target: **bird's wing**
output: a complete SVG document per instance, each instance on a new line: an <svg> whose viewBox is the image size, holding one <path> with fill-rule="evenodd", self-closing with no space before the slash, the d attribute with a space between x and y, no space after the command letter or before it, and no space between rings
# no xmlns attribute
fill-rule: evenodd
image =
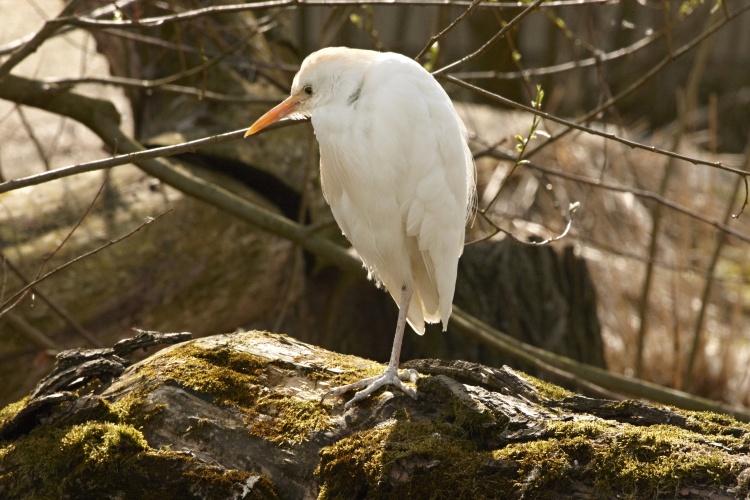
<svg viewBox="0 0 750 500"><path fill-rule="evenodd" d="M467 205L473 189L473 161L465 139L465 131L448 96L432 76L411 60L398 56L391 66L382 64L379 102L387 102L391 108L372 114L378 117L371 122L371 134L378 144L394 145L400 159L394 163L395 192L399 205L399 214L407 237L406 246L413 274L415 293L420 300L413 303L408 316L414 323L420 315L430 322L443 321L444 327L450 315L455 286L458 259L463 249ZM394 152L380 147L378 156L384 164ZM397 289L392 292L395 300L399 294ZM367 84L377 84L376 78Z"/></svg>

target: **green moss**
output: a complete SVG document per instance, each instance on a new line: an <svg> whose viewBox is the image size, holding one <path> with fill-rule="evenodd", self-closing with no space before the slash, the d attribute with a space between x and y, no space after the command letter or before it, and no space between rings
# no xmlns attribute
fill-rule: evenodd
<svg viewBox="0 0 750 500"><path fill-rule="evenodd" d="M149 420L157 417L162 408L148 404L145 398L154 388L154 384L175 384L213 397L216 404L238 408L245 416L245 421L251 434L282 444L291 445L305 441L311 432L323 430L333 426L327 407L320 405L318 400L304 400L288 393L283 389L269 392L263 385L280 386L284 384L269 383L268 359L250 354L235 351L228 347L207 349L192 343L165 353L154 367L145 364L141 369L140 376L149 381L143 388L130 392L111 405L119 417L140 426L148 425ZM194 426L190 432L200 432L199 428ZM283 367L283 363L272 363Z"/></svg>
<svg viewBox="0 0 750 500"><path fill-rule="evenodd" d="M558 443L568 456L569 463L576 461L579 465L575 473L567 476L595 485L598 492L604 495L622 495L635 498L655 498L660 494L673 492L685 485L703 484L714 485L730 485L735 479L724 451L714 445L712 438L677 426L657 425L642 427L610 421L583 421L579 422L551 422L547 429L552 440ZM533 464L543 458L531 453L530 459ZM503 452L513 449L515 445L510 445Z"/></svg>
<svg viewBox="0 0 750 500"><path fill-rule="evenodd" d="M547 423L540 437L528 442L514 442L491 451L480 450L465 429L455 423L442 423L391 421L386 425L357 433L321 451L320 465L316 472L320 480L322 498L359 497L400 498L426 491L435 492L431 498L439 498L442 491L446 498L465 497L545 498L575 491L575 484L594 485L593 496L633 498L657 498L661 495L671 496L682 487L695 485L728 486L737 481L723 450L707 437L692 431L665 425L639 427L614 421L587 419L579 421L555 421Z"/></svg>
<svg viewBox="0 0 750 500"><path fill-rule="evenodd" d="M129 392L112 403L104 402L110 406L111 413L116 420L120 422L128 422L140 429L147 425L159 416L166 409L164 404L147 405L145 397L149 394L145 387Z"/></svg>
<svg viewBox="0 0 750 500"><path fill-rule="evenodd" d="M485 497L542 498L576 492L575 484L594 485L594 497L655 498L662 494L670 496L681 487L702 484L728 486L736 482L725 449L746 450L750 427L723 415L677 411L688 419L685 428L663 425L642 427L580 415L576 421L545 421L528 430L521 418L510 427L508 419L430 376L419 380L421 404L437 404L443 410L430 421L415 421L406 410L397 411L386 424L360 431L321 450L319 468L320 498L402 498L431 492L432 498L481 498ZM299 366L235 351L228 336L229 347L205 348L198 341L160 353L153 363L145 363L131 376L142 377L135 389L112 402L100 400L66 420L47 423L13 442L0 442L0 496L46 498L87 495L93 497L141 498L129 489L150 484L152 498L188 496L229 497L244 481L273 499L273 486L266 479L243 471L229 471L199 463L191 455L150 447L141 431L149 426L165 407L151 403L149 395L162 384L186 388L244 415L247 432L287 447L296 447L315 433L334 427L330 406L297 397L287 382L287 372ZM313 383L324 381L333 386L383 372L383 365L333 353L323 363L334 371L311 364L304 373ZM572 394L532 377L527 377L544 398L562 399ZM185 432L197 435L212 430L212 420L196 420ZM0 411L0 426L27 403L20 401ZM524 437L511 433L523 429L530 441L516 442Z"/></svg>
<svg viewBox="0 0 750 500"><path fill-rule="evenodd" d="M503 477L484 467L492 456L487 452L477 452L473 443L457 434L451 425L426 422L402 422L393 421L375 428L359 432L321 451L321 461L316 473L319 478L321 487L319 499L340 498L402 498L414 495L424 497L424 492L430 491L434 498L490 498L502 491L507 482Z"/></svg>
<svg viewBox="0 0 750 500"><path fill-rule="evenodd" d="M47 428L37 430L5 447L0 458L0 469L8 472L1 478L4 485L10 485L11 497L24 497L32 492L42 498L60 497L70 487L95 470L103 473L114 471L114 467L127 466L132 457L148 449L148 445L140 432L130 426L110 423L90 423L61 428Z"/></svg>
<svg viewBox="0 0 750 500"><path fill-rule="evenodd" d="M223 471L208 467L203 467L198 470L189 471L185 475L194 483L200 485L212 485L211 489L203 487L204 493L203 498L214 498L224 492L232 492L231 498L241 498L249 500L274 500L279 498L271 481L264 476L258 476L254 474L235 470ZM238 485L249 482L254 486L250 495L246 494Z"/></svg>
<svg viewBox="0 0 750 500"><path fill-rule="evenodd" d="M207 349L196 346L191 346L178 350L181 356L187 355L210 362L213 365L221 367L242 374L246 375L255 379L262 369L267 365L269 360L265 358L251 354L230 349L229 347L224 347L216 349Z"/></svg>
<svg viewBox="0 0 750 500"><path fill-rule="evenodd" d="M507 492L513 491L517 496L528 496L535 497L546 493L565 490L565 483L572 473L574 461L570 454L574 450L576 455L580 454L579 445L581 444L580 439L573 442L550 439L522 443L514 443L492 453L492 458L500 463L514 464L514 467L506 471L506 478L511 481L510 488Z"/></svg>
<svg viewBox="0 0 750 500"><path fill-rule="evenodd" d="M201 464L189 455L165 449L157 450L150 447L141 432L130 425L95 422L64 427L47 427L36 430L28 435L0 448L0 489L7 498L38 498L42 499L71 498L153 498L226 497L239 490L239 485L251 479L256 482L253 492L256 498L275 498L276 494L270 482L253 474L239 471L227 471Z"/></svg>
<svg viewBox="0 0 750 500"><path fill-rule="evenodd" d="M0 429L10 420L22 409L28 404L29 399L30 398L26 397L16 402L10 404L0 410Z"/></svg>
<svg viewBox="0 0 750 500"><path fill-rule="evenodd" d="M261 390L258 377L267 375L264 371L269 363L268 359L245 353L233 351L228 348L218 349L208 349L192 346L187 349L181 349L172 353L175 363L166 363L167 369L160 368L160 376L171 378L192 389L216 396L219 404L234 405L246 414L245 421L251 434L284 444L293 444L305 441L311 432L331 428L331 419L326 408L317 401L304 400L282 392L270 392Z"/></svg>
<svg viewBox="0 0 750 500"><path fill-rule="evenodd" d="M709 437L713 441L735 448L747 448L750 443L750 424L741 422L727 415L710 412L702 412L682 410L675 408L671 409L689 418L685 428Z"/></svg>
<svg viewBox="0 0 750 500"><path fill-rule="evenodd" d="M78 467L85 467L91 464L103 464L111 460L114 456L124 454L132 454L147 450L149 446L141 432L129 425L93 422L88 424L77 425L67 428L60 440L60 449L64 455L81 458Z"/></svg>
<svg viewBox="0 0 750 500"><path fill-rule="evenodd" d="M576 396L574 393L554 384L542 380L522 372L515 372L520 376L525 379L538 390L541 395L549 399L556 400L562 400L568 397Z"/></svg>
<svg viewBox="0 0 750 500"><path fill-rule="evenodd" d="M171 351L161 359L154 371L153 375L162 379L174 380L184 387L215 396L217 404L247 407L252 405L259 392L257 388L257 377L268 363L268 359L250 354L233 351L227 347L212 349L207 349L194 344L189 344L183 347Z"/></svg>
<svg viewBox="0 0 750 500"><path fill-rule="evenodd" d="M385 442L392 430L392 425L386 425L359 432L332 445L323 449L320 454L321 458L316 472L320 480L319 500L334 498L340 498L348 496L352 498L364 498L377 487L382 471L383 458Z"/></svg>
<svg viewBox="0 0 750 500"><path fill-rule="evenodd" d="M246 419L250 433L283 444L295 444L305 441L310 433L327 430L333 427L332 420L327 410L316 400L306 400L272 393L260 397Z"/></svg>
<svg viewBox="0 0 750 500"><path fill-rule="evenodd" d="M326 426L327 416L324 408L294 398L261 392L258 377L264 375L269 359L224 348L210 349L191 343L162 353L158 362L142 364L135 376L142 379L131 391L112 401L93 398L92 405L53 422L38 426L31 433L12 442L0 444L0 496L45 498L76 497L83 492L90 497L142 498L141 493L133 493L130 489L142 490L144 483L148 484L151 498L174 498L193 497L222 498L242 493L238 485L244 482L253 485L252 493L261 492L256 498L275 498L274 488L266 478L249 473L206 466L188 455L165 449L156 450L149 446L140 430L148 426L163 410L165 406L152 404L148 396L161 384L174 384L211 396L218 405L230 405L246 413L274 421L267 428L268 438L288 443L300 442L309 432ZM0 425L18 412L27 402L21 401L0 411ZM268 411L274 417L259 413Z"/></svg>
<svg viewBox="0 0 750 500"><path fill-rule="evenodd" d="M686 484L707 484L712 485L729 484L733 478L730 464L721 450L702 443L703 437L690 431L670 426L659 425L643 428L624 425L614 434L607 436L606 444L588 465L591 477L602 491L622 491L637 497L652 497L661 492L676 491L679 486Z"/></svg>

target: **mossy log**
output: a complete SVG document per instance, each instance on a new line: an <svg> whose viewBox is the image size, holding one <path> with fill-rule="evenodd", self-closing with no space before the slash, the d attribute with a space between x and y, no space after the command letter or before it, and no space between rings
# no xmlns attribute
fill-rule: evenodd
<svg viewBox="0 0 750 500"><path fill-rule="evenodd" d="M110 497L115 498L357 498L731 498L748 495L750 427L723 415L683 411L634 401L613 401L585 398L506 367L497 368L459 361L417 360L404 364L419 371L416 401L400 393L382 391L346 412L340 399L319 400L330 387L381 371L384 366L356 357L333 353L282 335L253 331L202 338L167 348L113 376L78 378L76 392L59 383L51 393L29 397L0 411L0 498ZM115 346L105 357L124 350ZM73 358L92 360L78 352Z"/></svg>

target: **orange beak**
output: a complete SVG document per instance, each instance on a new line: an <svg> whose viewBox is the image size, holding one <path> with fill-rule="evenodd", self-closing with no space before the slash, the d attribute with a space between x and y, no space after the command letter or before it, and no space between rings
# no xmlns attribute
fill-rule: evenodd
<svg viewBox="0 0 750 500"><path fill-rule="evenodd" d="M288 98L267 112L254 123L251 126L244 135L245 138L262 130L272 124L280 120L297 111L302 101L301 97L294 95Z"/></svg>

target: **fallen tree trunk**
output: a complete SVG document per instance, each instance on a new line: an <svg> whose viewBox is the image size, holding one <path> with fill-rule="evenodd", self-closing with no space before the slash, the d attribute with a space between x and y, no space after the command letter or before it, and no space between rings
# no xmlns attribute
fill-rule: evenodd
<svg viewBox="0 0 750 500"><path fill-rule="evenodd" d="M612 401L582 397L507 368L495 368L461 361L417 360L406 364L422 373L417 383L418 401L387 390L345 412L341 399L319 400L330 387L382 370L381 364L334 353L282 336L258 331L202 338L172 346L126 369L94 372L45 384L48 389L0 411L0 494L3 498L97 496L141 499L145 494L173 498L377 498L450 496L460 498L594 498L624 496L643 498L731 498L748 494L750 427L726 416L647 405L637 401ZM97 356L117 364L130 348L118 347L65 356L64 373L74 358L90 364ZM149 345L154 342L140 340L133 345Z"/></svg>

